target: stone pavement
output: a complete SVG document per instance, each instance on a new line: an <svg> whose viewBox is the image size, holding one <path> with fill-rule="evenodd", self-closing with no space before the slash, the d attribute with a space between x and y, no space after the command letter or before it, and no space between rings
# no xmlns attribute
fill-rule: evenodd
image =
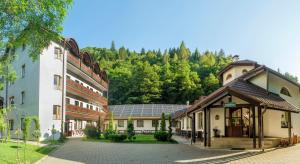
<svg viewBox="0 0 300 164"><path fill-rule="evenodd" d="M237 152L238 151L215 150L205 150L197 148L196 147L184 144L139 144L117 143L110 143L92 142L82 141L79 139L71 139L57 150L38 163L47 164L76 163L103 164L157 164L178 163L176 162L185 163L192 163L189 161L184 161L186 160L197 159L197 162L200 158L201 163L211 163L211 158L222 155L229 155Z"/></svg>
<svg viewBox="0 0 300 164"><path fill-rule="evenodd" d="M259 155L249 157L230 162L232 164L255 164L259 163L264 164L300 164L300 144L286 148L275 149L275 150L268 152L259 154Z"/></svg>
<svg viewBox="0 0 300 164"><path fill-rule="evenodd" d="M247 164L266 163L276 163L280 164L291 163L295 164L300 162L300 145L295 146L283 149L279 149L264 153L260 152L234 151L210 149L202 149L186 144L139 144L117 143L109 143L93 142L81 141L81 139L71 139L57 150L39 162L43 164L79 163L98 164L156 164L179 163L195 163L208 164L227 163L238 164L243 163Z"/></svg>

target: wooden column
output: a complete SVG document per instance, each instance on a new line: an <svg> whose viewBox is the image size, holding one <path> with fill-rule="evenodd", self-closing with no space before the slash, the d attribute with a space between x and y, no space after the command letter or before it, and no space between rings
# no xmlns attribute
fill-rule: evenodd
<svg viewBox="0 0 300 164"><path fill-rule="evenodd" d="M207 109L208 115L207 113L208 120L207 118L208 122L208 129L207 127L208 133L208 138L207 136L208 140L208 147L211 147L211 120L210 116L211 118L210 112L211 114L210 109L210 108Z"/></svg>
<svg viewBox="0 0 300 164"><path fill-rule="evenodd" d="M195 143L196 139L196 133L195 120L195 113L193 113L192 120L192 142Z"/></svg>
<svg viewBox="0 0 300 164"><path fill-rule="evenodd" d="M288 131L289 143L291 146L292 142L291 129L291 112L288 112Z"/></svg>
<svg viewBox="0 0 300 164"><path fill-rule="evenodd" d="M255 112L256 114L255 110L255 106L253 106L251 107L252 111L252 123L253 121L252 126L252 130L253 144L253 148L256 148L256 125Z"/></svg>
<svg viewBox="0 0 300 164"><path fill-rule="evenodd" d="M259 139L258 142L259 148L262 148L262 131L263 127L262 126L262 115L261 108L259 105L258 110L258 135Z"/></svg>
<svg viewBox="0 0 300 164"><path fill-rule="evenodd" d="M207 111L205 107L204 110L204 135L203 133L204 137L204 145L206 148L207 144Z"/></svg>

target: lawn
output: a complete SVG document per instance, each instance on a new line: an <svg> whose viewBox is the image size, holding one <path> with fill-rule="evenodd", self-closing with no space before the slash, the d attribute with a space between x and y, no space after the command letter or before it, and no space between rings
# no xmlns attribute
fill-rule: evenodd
<svg viewBox="0 0 300 164"><path fill-rule="evenodd" d="M19 143L19 157L20 161L18 162L17 161L17 143L12 142L9 142L5 143L0 143L0 163L6 163L11 164L16 163L24 163L24 145L23 143ZM42 147L35 145L27 144L26 147L26 163L33 163L45 156L45 155L50 153L51 151L55 149L56 146L46 146Z"/></svg>
<svg viewBox="0 0 300 164"><path fill-rule="evenodd" d="M136 137L136 139L132 141L130 141L127 139L123 142L120 143L133 143L150 144L174 144L178 143L174 140L165 142L159 141L156 140L153 135L137 134L139 135L135 135ZM97 139L83 138L84 141L102 142L109 142L107 143L111 142L110 140L106 139L105 140L103 136L101 136L101 139Z"/></svg>

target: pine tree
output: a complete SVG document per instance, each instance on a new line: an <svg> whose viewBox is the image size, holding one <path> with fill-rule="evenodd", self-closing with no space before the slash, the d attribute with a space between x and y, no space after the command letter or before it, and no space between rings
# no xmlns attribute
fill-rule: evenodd
<svg viewBox="0 0 300 164"><path fill-rule="evenodd" d="M168 124L169 122L168 131L168 141L170 141L172 137L172 121L171 114L169 114L168 117Z"/></svg>
<svg viewBox="0 0 300 164"><path fill-rule="evenodd" d="M134 130L134 125L132 120L129 116L127 123L127 136L129 141L132 141L134 138L135 133Z"/></svg>
<svg viewBox="0 0 300 164"><path fill-rule="evenodd" d="M188 49L186 47L184 42L182 41L180 45L179 52L178 56L179 54L179 59L183 60L187 60L189 57L190 53Z"/></svg>
<svg viewBox="0 0 300 164"><path fill-rule="evenodd" d="M166 131L166 126L165 119L165 115L163 112L161 118L160 131Z"/></svg>
<svg viewBox="0 0 300 164"><path fill-rule="evenodd" d="M112 40L110 50L114 52L115 50L116 52L115 44L114 40L113 42Z"/></svg>

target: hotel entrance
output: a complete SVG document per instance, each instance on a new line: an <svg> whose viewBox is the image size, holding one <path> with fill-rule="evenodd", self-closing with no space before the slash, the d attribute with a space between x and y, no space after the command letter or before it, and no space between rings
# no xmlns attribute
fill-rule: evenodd
<svg viewBox="0 0 300 164"><path fill-rule="evenodd" d="M251 119L250 120L251 113L250 109L246 108L225 108L225 136L228 137L249 137L251 136L250 131L250 127L252 126Z"/></svg>

